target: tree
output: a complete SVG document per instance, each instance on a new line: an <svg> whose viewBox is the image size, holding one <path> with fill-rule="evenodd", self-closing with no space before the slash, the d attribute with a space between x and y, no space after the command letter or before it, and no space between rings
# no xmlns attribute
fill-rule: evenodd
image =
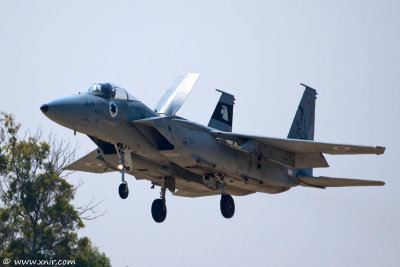
<svg viewBox="0 0 400 267"><path fill-rule="evenodd" d="M3 257L14 259L51 259L76 260L76 264L82 266L110 266L109 260L104 253L100 253L97 248L93 246L87 237L78 239L76 231L84 226L82 215L86 218L94 219L83 215L86 211L92 210L99 204L87 205L82 209L73 206L71 202L74 198L76 190L62 175L64 167L73 161L75 149L71 149L68 144L58 143L51 137L49 142L41 141L40 131L33 134L26 133L24 138L20 139L18 133L21 125L16 123L12 115L0 112L0 196L1 200L0 211L0 250Z"/></svg>

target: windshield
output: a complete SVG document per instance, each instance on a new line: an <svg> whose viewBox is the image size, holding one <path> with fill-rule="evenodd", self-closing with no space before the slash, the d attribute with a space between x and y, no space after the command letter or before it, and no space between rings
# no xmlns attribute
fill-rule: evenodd
<svg viewBox="0 0 400 267"><path fill-rule="evenodd" d="M98 96L105 98L115 99L128 100L138 101L136 98L131 95L124 89L110 83L96 83L89 87L88 92L90 94Z"/></svg>

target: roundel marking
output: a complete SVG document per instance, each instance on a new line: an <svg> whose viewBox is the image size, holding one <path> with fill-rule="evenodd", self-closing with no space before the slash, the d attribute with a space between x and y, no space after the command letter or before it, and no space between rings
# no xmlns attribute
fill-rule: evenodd
<svg viewBox="0 0 400 267"><path fill-rule="evenodd" d="M116 104L112 101L109 101L109 111L112 118L113 116L113 118L117 116L118 112L118 108Z"/></svg>
<svg viewBox="0 0 400 267"><path fill-rule="evenodd" d="M84 164L89 167L99 167L104 166L100 163L96 163L93 162L89 163Z"/></svg>
<svg viewBox="0 0 400 267"><path fill-rule="evenodd" d="M341 151L351 150L350 149L349 147L337 146L339 147L334 147L334 150Z"/></svg>

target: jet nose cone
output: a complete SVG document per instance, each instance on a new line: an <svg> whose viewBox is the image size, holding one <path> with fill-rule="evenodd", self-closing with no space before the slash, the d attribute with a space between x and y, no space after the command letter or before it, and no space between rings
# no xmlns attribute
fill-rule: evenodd
<svg viewBox="0 0 400 267"><path fill-rule="evenodd" d="M86 121L86 127L90 119L91 112L93 109L94 103L90 105L90 110L84 105L90 101L90 96L84 95L72 95L74 96L65 97L53 100L45 104L40 107L45 116L59 124L71 129L77 129L77 127L81 127L82 121ZM94 102L93 101L91 99L90 103Z"/></svg>
<svg viewBox="0 0 400 267"><path fill-rule="evenodd" d="M43 113L45 113L49 110L49 106L47 104L43 104L40 108Z"/></svg>

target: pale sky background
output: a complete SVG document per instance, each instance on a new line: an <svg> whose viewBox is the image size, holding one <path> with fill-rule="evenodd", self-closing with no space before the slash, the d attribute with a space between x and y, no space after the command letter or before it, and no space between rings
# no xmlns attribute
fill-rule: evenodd
<svg viewBox="0 0 400 267"><path fill-rule="evenodd" d="M128 177L131 193L126 201L118 197L119 173L99 175L75 172L68 180L75 184L82 178L85 183L77 192L76 203L83 204L94 196L96 200L106 199L100 208L107 211L103 217L87 223L80 235L90 237L94 244L109 257L115 266L399 266L400 236L400 181L397 168L399 164L400 66L400 1L113 1L0 1L0 110L14 113L25 129L41 127L45 135L51 132L81 145L77 156L81 158L96 147L84 134L77 134L51 121L42 114L39 107L50 100L84 91L95 81L109 81L124 87L133 95L152 108L175 78L182 73L200 72L200 79L178 115L206 125L219 97L215 87L234 94L237 100L234 110L234 132L285 138L304 89L298 83L303 82L318 90L315 139L319 141L387 146L386 154L379 156L326 156L331 168L314 170L316 175L385 180L385 187L343 188L322 190L300 187L278 195L258 194L235 198L236 212L232 220L223 219L219 209L220 196L191 199L167 195L168 214L165 223L156 224L151 217L150 209L152 201L159 196L159 189L150 190L151 183Z"/></svg>

